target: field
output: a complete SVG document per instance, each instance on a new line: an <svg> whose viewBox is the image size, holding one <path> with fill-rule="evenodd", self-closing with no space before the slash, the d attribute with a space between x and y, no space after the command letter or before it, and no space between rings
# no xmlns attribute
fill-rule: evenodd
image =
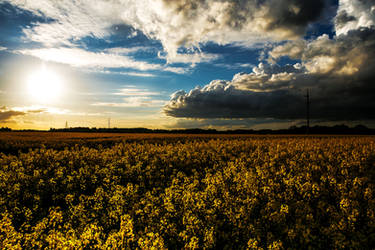
<svg viewBox="0 0 375 250"><path fill-rule="evenodd" d="M2 132L0 139L0 248L101 249L164 249L198 248L211 249L340 249L344 248L365 249L375 245L375 136L293 136L215 135L120 134Z"/></svg>
<svg viewBox="0 0 375 250"><path fill-rule="evenodd" d="M39 148L43 145L48 148L58 149L62 149L76 145L85 146L92 148L97 148L98 146L109 147L121 142L133 142L135 141L140 142L144 141L161 143L165 141L172 142L172 141L197 139L202 140L213 138L235 138L254 137L254 135L233 135L229 134L217 135L205 134L201 135L189 134L167 134L137 133L96 133L74 132L70 133L64 132L0 132L0 152L15 154L20 151L26 152L30 149Z"/></svg>

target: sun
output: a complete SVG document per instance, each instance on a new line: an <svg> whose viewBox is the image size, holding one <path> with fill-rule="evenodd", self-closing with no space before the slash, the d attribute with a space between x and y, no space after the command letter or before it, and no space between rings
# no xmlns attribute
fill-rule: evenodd
<svg viewBox="0 0 375 250"><path fill-rule="evenodd" d="M34 102L47 103L56 102L60 96L62 91L62 84L61 79L56 73L52 71L47 69L46 67L42 67L41 69L32 73L28 78L27 82L28 88L28 92Z"/></svg>

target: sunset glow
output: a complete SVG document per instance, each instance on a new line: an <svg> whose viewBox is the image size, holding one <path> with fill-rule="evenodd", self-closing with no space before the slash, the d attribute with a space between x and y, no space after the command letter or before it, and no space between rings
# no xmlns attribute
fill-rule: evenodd
<svg viewBox="0 0 375 250"><path fill-rule="evenodd" d="M374 249L375 242L375 0L0 0L0 247L8 249Z"/></svg>
<svg viewBox="0 0 375 250"><path fill-rule="evenodd" d="M53 72L48 70L44 67L37 71L32 73L28 78L27 83L29 95L31 96L33 102L38 103L48 103L57 102L60 96L63 89L61 80L58 75Z"/></svg>
<svg viewBox="0 0 375 250"><path fill-rule="evenodd" d="M306 113L306 91L310 91L310 113L312 125L335 125L344 124L350 126L362 125L375 128L375 97L373 88L375 77L375 3L369 0L266 0L262 1L254 0L237 1L233 0L181 0L177 1L159 0L122 1L118 0L75 1L71 0L61 1L44 0L32 1L0 0L0 122L5 126L13 128L36 128L65 127L66 121L75 126L106 127L109 117L113 126L122 127L130 126L171 129L206 128L223 130L230 129L279 129L305 125ZM64 113L32 112L31 106L42 106L51 110L64 110ZM22 108L28 112L18 113L17 108Z"/></svg>

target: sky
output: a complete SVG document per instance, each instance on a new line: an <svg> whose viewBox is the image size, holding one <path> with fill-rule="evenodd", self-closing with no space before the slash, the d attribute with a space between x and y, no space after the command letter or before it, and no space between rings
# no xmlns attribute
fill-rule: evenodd
<svg viewBox="0 0 375 250"><path fill-rule="evenodd" d="M169 0L0 0L0 126L16 129L43 129L69 127L108 127L108 118L112 127L138 127L172 129L189 128L238 129L275 129L304 125L306 114L306 91L310 96L310 115L312 125L361 124L375 128L375 1L369 0Z"/></svg>

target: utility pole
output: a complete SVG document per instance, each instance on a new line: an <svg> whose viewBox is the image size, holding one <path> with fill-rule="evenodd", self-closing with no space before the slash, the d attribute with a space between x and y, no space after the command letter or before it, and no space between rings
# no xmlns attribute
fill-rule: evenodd
<svg viewBox="0 0 375 250"><path fill-rule="evenodd" d="M310 100L309 89L307 89L305 97L306 97L306 131L307 135L309 133L310 121Z"/></svg>
<svg viewBox="0 0 375 250"><path fill-rule="evenodd" d="M66 130L68 127L68 122L66 121L65 126Z"/></svg>

